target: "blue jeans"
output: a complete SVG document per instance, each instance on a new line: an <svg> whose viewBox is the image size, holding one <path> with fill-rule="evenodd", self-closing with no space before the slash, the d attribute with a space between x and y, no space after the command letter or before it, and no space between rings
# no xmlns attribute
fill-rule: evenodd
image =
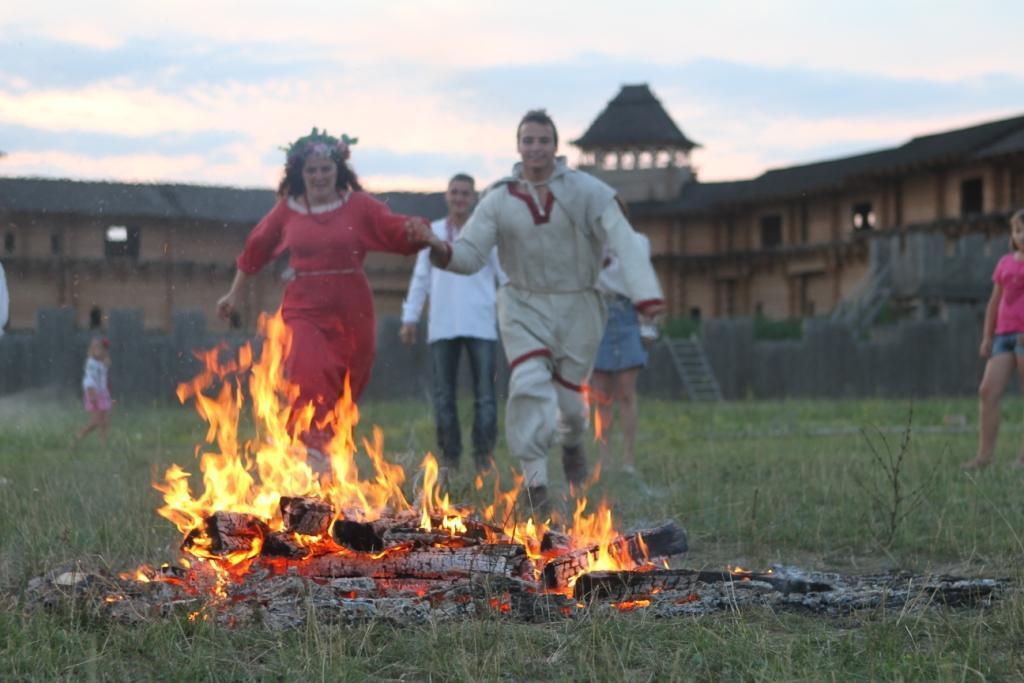
<svg viewBox="0 0 1024 683"><path fill-rule="evenodd" d="M458 337L431 342L430 349L432 363L434 408L438 447L441 452L443 466L457 467L462 452L461 433L456 402L457 383L459 363L462 347L466 349L470 364L474 390L474 417L472 433L473 456L478 466L486 465L493 453L497 432L497 416L495 390L497 341L466 337Z"/></svg>

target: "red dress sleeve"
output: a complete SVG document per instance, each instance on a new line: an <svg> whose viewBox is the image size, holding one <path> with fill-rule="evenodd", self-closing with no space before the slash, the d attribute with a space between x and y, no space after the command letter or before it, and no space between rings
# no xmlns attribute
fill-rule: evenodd
<svg viewBox="0 0 1024 683"><path fill-rule="evenodd" d="M390 252L408 255L416 253L422 249L425 243L418 241L410 242L407 237L405 225L410 216L392 213L386 204L368 195L363 194L362 198L367 216L367 229L364 233L364 246L367 251L379 251Z"/></svg>
<svg viewBox="0 0 1024 683"><path fill-rule="evenodd" d="M283 236L283 230L288 214L286 199L281 198L274 207L256 226L247 237L243 250L236 260L236 264L239 270L250 275L259 271L273 258L277 255L279 246Z"/></svg>

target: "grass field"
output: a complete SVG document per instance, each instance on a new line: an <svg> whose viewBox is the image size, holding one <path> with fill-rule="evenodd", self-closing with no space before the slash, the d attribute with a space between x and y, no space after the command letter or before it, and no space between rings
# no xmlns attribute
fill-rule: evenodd
<svg viewBox="0 0 1024 683"><path fill-rule="evenodd" d="M173 558L179 540L173 527L153 513L160 500L149 482L172 461L191 467L194 447L206 430L191 409L118 406L108 450L92 439L74 453L67 448L71 432L86 421L79 407L50 400L4 400L0 408L0 680L722 680L992 680L1024 678L1024 603L1015 593L988 610L869 611L838 619L777 613L763 609L668 621L646 617L643 612L540 625L488 620L397 629L376 623L353 630L314 624L294 633L226 630L178 618L134 628L72 612L25 615L22 602L27 579L79 558L118 570ZM1006 426L994 468L968 477L956 467L974 451L974 401L967 399L916 401L889 401L736 403L712 406L650 401L642 403L638 450L639 479L621 474L611 462L596 489L610 500L623 528L674 518L689 530L691 551L681 566L719 568L728 563L757 569L775 563L853 573L892 569L1020 579L1024 547L1024 472L1008 467L1020 442L1021 401L1008 399L1003 410ZM411 467L433 446L433 426L425 406L412 403L363 405L362 429L381 424L391 458ZM899 455L906 425L912 430L899 474L899 495L876 456ZM966 430L949 429L960 414L968 417ZM498 451L500 466L510 466L506 453Z"/></svg>

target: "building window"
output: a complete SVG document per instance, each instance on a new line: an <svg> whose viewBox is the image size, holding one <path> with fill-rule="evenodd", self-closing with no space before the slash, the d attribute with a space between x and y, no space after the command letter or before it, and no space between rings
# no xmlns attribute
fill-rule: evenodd
<svg viewBox="0 0 1024 683"><path fill-rule="evenodd" d="M15 234L12 232L5 232L4 237L4 252L7 254L13 254L15 251Z"/></svg>
<svg viewBox="0 0 1024 683"><path fill-rule="evenodd" d="M973 178L962 181L961 186L961 215L965 215L979 214L983 212L983 183L981 178Z"/></svg>
<svg viewBox="0 0 1024 683"><path fill-rule="evenodd" d="M782 244L782 218L780 214L763 215L760 220L761 236L761 244L762 248L773 248Z"/></svg>
<svg viewBox="0 0 1024 683"><path fill-rule="evenodd" d="M876 215L870 202L863 202L854 205L852 208L852 226L855 231L866 231L876 228Z"/></svg>
<svg viewBox="0 0 1024 683"><path fill-rule="evenodd" d="M61 240L61 235L57 233L52 233L50 236L50 251L51 255L56 256L61 254L61 250L62 245Z"/></svg>
<svg viewBox="0 0 1024 683"><path fill-rule="evenodd" d="M103 319L103 314L102 309L98 306L92 306L89 312L89 330L97 330L102 327Z"/></svg>
<svg viewBox="0 0 1024 683"><path fill-rule="evenodd" d="M104 252L106 257L113 257L126 256L132 258L138 258L139 253L140 233L139 227L119 225L112 225L107 228L104 240Z"/></svg>
<svg viewBox="0 0 1024 683"><path fill-rule="evenodd" d="M689 316L691 320L696 322L700 322L702 314L701 313L701 309L698 305L690 308L689 312Z"/></svg>

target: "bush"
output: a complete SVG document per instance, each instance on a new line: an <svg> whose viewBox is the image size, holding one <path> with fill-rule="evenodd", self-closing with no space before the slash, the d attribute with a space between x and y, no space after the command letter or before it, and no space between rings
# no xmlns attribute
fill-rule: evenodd
<svg viewBox="0 0 1024 683"><path fill-rule="evenodd" d="M697 334L699 335L701 322L699 318L687 317L678 317L670 319L664 324L663 331L664 336L670 338L685 339Z"/></svg>
<svg viewBox="0 0 1024 683"><path fill-rule="evenodd" d="M753 335L755 340L771 341L792 340L798 340L802 338L802 318L794 318L779 320L770 319L763 316L755 316L753 323Z"/></svg>

